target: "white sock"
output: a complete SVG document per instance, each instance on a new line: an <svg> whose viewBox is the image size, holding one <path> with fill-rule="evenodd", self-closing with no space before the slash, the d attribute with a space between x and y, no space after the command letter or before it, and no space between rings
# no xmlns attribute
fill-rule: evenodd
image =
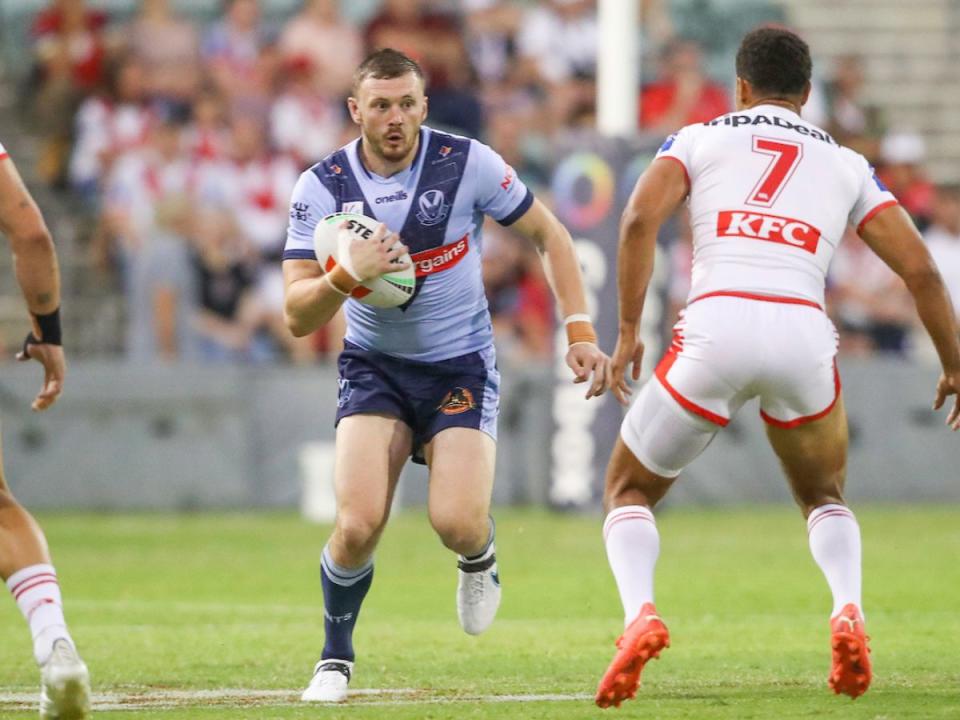
<svg viewBox="0 0 960 720"><path fill-rule="evenodd" d="M861 609L861 543L859 527L854 515L845 505L827 504L815 508L808 517L807 523L810 549L814 559L822 570L833 596L833 607L830 617L835 617L847 603L852 603Z"/></svg>
<svg viewBox="0 0 960 720"><path fill-rule="evenodd" d="M43 664L49 657L52 652L54 642L58 639L64 638L73 643L66 626L62 606L61 592L54 567L48 564L37 564L17 571L7 579L6 584L19 608L29 625L34 645L34 655L39 665Z"/></svg>
<svg viewBox="0 0 960 720"><path fill-rule="evenodd" d="M625 626L635 619L644 603L653 602L653 585L654 569L659 553L659 536L653 514L646 506L632 505L617 508L608 514L604 522L603 531L608 559L618 587L625 615Z"/></svg>

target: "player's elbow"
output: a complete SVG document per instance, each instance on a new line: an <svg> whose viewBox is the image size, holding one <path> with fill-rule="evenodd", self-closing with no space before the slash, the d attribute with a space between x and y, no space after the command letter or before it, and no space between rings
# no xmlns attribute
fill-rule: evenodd
<svg viewBox="0 0 960 720"><path fill-rule="evenodd" d="M285 311L284 316L285 323L287 328L294 337L301 338L310 334L311 330L303 320L288 311Z"/></svg>
<svg viewBox="0 0 960 720"><path fill-rule="evenodd" d="M53 250L53 240L49 230L41 224L17 233L13 233L10 238L11 248L16 255L27 256L41 254L50 254Z"/></svg>
<svg viewBox="0 0 960 720"><path fill-rule="evenodd" d="M657 230L657 226L650 214L642 208L628 206L624 211L621 217L620 227L622 236L627 239L640 237L651 231L655 233Z"/></svg>

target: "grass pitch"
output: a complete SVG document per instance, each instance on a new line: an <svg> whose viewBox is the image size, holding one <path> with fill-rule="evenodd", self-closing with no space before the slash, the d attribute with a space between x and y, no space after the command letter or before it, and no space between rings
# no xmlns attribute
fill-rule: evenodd
<svg viewBox="0 0 960 720"><path fill-rule="evenodd" d="M455 562L432 534L423 512L410 511L393 519L378 552L374 583L363 609L355 639L359 659L352 687L369 690L343 707L304 706L296 702L321 648L322 618L317 559L328 528L308 525L293 515L51 515L40 517L53 548L73 632L93 675L100 718L365 718L611 718L673 719L826 718L890 720L960 717L960 616L956 594L960 581L960 508L857 508L865 549L865 599L875 667L874 687L856 703L827 691L829 594L808 553L803 520L790 508L731 511L664 511L658 515L662 542L657 601L672 634L672 647L647 667L639 698L616 710L600 711L591 699L622 625L619 603L602 547L599 518L520 511L498 512L498 551L505 598L496 624L480 638L468 637L458 627L454 604ZM27 631L11 600L0 601L0 712L2 718L33 718L37 677Z"/></svg>

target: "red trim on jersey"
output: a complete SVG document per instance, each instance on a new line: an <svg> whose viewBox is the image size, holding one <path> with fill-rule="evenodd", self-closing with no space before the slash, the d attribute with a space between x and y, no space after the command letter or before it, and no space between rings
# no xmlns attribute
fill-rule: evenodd
<svg viewBox="0 0 960 720"><path fill-rule="evenodd" d="M823 309L820 305L812 301L806 299L782 296L778 296L758 294L739 291L714 291L696 297L688 302L689 305L706 298L719 296L728 297L732 297L769 302L800 305L812 307L822 311Z"/></svg>
<svg viewBox="0 0 960 720"><path fill-rule="evenodd" d="M859 234L867 223L875 217L880 211L899 204L897 200L888 200L878 205L868 212L857 226L856 231Z"/></svg>
<svg viewBox="0 0 960 720"><path fill-rule="evenodd" d="M826 408L818 413L807 416L799 417L789 421L785 421L779 420L767 414L761 409L760 414L764 421L773 426L783 429L790 429L821 419L831 412L840 396L841 386L841 382L838 370L834 360L834 376L835 394L834 398Z"/></svg>
<svg viewBox="0 0 960 720"><path fill-rule="evenodd" d="M679 164L683 170L686 184L688 191L688 193L691 188L691 183L689 174L684 162L674 156L664 155L654 159L658 160L660 159L671 160Z"/></svg>
<svg viewBox="0 0 960 720"><path fill-rule="evenodd" d="M678 404L686 410L724 428L729 423L729 419L714 413L690 401L677 391L667 380L667 374L677 358L677 354L673 347L663 356L655 371L655 375L663 386Z"/></svg>

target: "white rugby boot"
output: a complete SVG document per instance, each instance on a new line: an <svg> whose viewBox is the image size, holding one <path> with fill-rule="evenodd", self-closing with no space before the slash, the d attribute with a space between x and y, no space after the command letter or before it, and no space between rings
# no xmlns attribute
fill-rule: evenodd
<svg viewBox="0 0 960 720"><path fill-rule="evenodd" d="M491 625L496 615L501 599L501 588L493 543L480 558L468 560L461 558L458 562L457 610L459 622L464 631L472 635L480 634Z"/></svg>
<svg viewBox="0 0 960 720"><path fill-rule="evenodd" d="M333 659L326 659L318 662L314 669L314 674L308 686L301 696L301 700L305 702L338 703L347 700L347 690L352 674L353 662Z"/></svg>
<svg viewBox="0 0 960 720"><path fill-rule="evenodd" d="M80 658L72 644L67 639L59 639L54 642L52 653L41 668L40 719L45 720L81 720L91 717L89 672L86 666Z"/></svg>

